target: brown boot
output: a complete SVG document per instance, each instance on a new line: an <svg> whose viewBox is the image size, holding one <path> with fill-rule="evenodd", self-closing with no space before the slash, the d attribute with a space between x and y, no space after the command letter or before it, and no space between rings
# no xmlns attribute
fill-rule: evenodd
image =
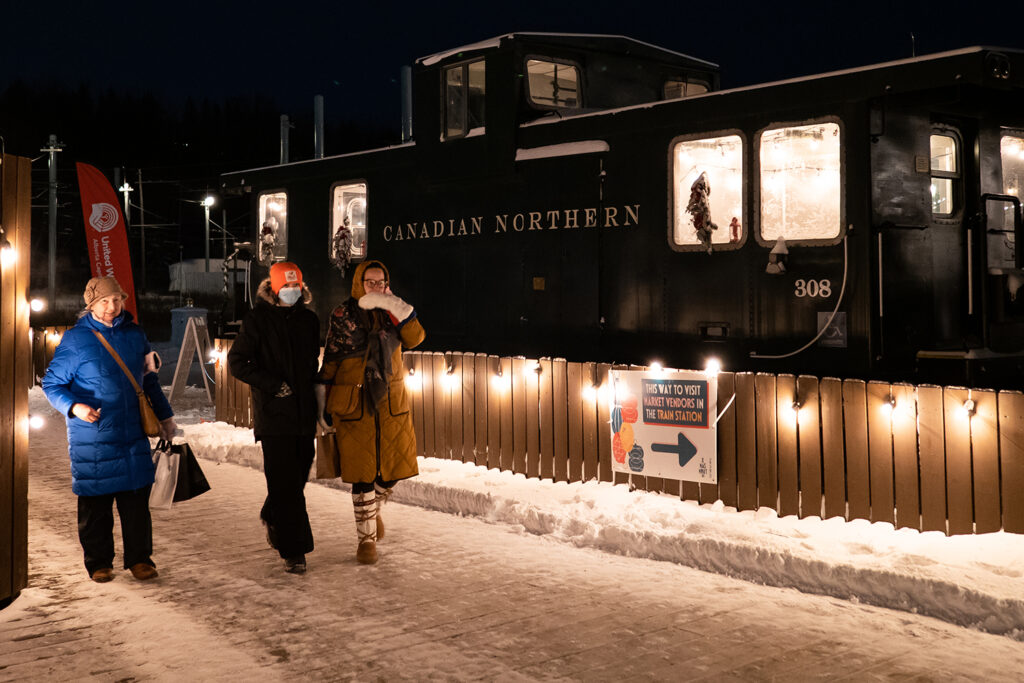
<svg viewBox="0 0 1024 683"><path fill-rule="evenodd" d="M157 577L158 575L156 568L151 565L144 563L138 563L131 566L130 570L133 576L138 580L143 581L152 579Z"/></svg>
<svg viewBox="0 0 1024 683"><path fill-rule="evenodd" d="M376 539L377 522L376 505L376 494L371 491L366 493L353 493L353 502L357 534L359 543L356 557L358 563L365 564L372 564L377 562Z"/></svg>
<svg viewBox="0 0 1024 683"><path fill-rule="evenodd" d="M98 583L104 583L113 580L114 576L113 572L111 568L100 568L91 573L91 579Z"/></svg>
<svg viewBox="0 0 1024 683"><path fill-rule="evenodd" d="M359 542L356 556L357 562L363 564L375 564L378 560L378 556L375 542L371 540Z"/></svg>

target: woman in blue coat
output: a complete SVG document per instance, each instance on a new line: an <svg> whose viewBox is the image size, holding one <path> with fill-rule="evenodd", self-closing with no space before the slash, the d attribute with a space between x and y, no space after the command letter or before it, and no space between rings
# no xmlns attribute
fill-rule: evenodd
<svg viewBox="0 0 1024 683"><path fill-rule="evenodd" d="M103 277L90 279L84 292L85 308L76 325L65 332L41 383L50 405L66 416L73 491L78 497L78 525L86 569L95 582L111 581L114 555L112 505L116 502L121 524L124 549L124 566L140 581L158 576L152 555L152 527L148 501L155 471L148 438L143 431L136 392L124 371L96 336L98 332L119 355L151 401L161 425L161 436L169 441L176 431L172 409L161 389L156 371L157 363L146 335L124 308L125 293L114 277Z"/></svg>

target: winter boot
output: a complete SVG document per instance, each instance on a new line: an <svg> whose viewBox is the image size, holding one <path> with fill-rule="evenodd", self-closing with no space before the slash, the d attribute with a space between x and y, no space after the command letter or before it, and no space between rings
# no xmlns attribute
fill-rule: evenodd
<svg viewBox="0 0 1024 683"><path fill-rule="evenodd" d="M356 557L358 563L365 564L375 564L378 558L376 548L376 495L374 491L364 493L353 493L353 501L357 534L359 543Z"/></svg>
<svg viewBox="0 0 1024 683"><path fill-rule="evenodd" d="M385 533L385 529L381 514L382 508L389 498L392 492L393 488L385 488L376 483L374 484L376 499L376 539L379 543L384 537Z"/></svg>

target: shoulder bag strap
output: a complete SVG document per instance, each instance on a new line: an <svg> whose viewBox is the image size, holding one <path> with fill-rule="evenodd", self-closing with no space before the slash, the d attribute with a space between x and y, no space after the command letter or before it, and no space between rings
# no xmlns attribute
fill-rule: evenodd
<svg viewBox="0 0 1024 683"><path fill-rule="evenodd" d="M137 394L141 394L143 391L117 352L112 347L99 331L93 330L93 332L97 338L119 365L132 384Z"/></svg>

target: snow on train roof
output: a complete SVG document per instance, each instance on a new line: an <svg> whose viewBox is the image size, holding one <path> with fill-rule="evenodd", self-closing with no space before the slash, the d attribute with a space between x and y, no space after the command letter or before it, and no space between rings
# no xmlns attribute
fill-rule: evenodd
<svg viewBox="0 0 1024 683"><path fill-rule="evenodd" d="M518 37L579 38L590 38L623 40L661 52L677 56L714 68L718 68L718 64L659 46L622 35L604 34L583 34L539 32L518 32L500 35L483 41L458 47L417 59L416 62L425 66L429 66L459 53L484 49L498 47L503 39L513 40Z"/></svg>
<svg viewBox="0 0 1024 683"><path fill-rule="evenodd" d="M954 50L833 71L721 90L711 91L684 98L688 100L713 97L777 86L805 82L857 73L873 71L878 69L930 61L962 55L993 51L1024 54L1024 50L985 46L975 46ZM564 120L611 115L622 112L646 109L671 103L678 103L680 99L670 99L650 102L616 108L576 113L568 112L552 112L544 117L520 124L520 128L555 123Z"/></svg>

